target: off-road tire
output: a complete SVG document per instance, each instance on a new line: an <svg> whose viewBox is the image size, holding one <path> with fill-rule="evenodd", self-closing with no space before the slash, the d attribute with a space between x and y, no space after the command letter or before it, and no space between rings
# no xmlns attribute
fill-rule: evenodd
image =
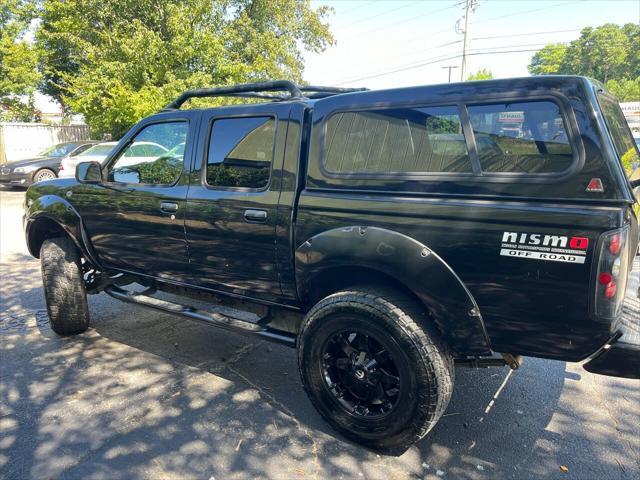
<svg viewBox="0 0 640 480"><path fill-rule="evenodd" d="M430 321L423 306L409 296L395 290L359 285L328 296L316 304L305 317L298 336L298 365L304 387L313 404L324 419L342 435L374 450L390 454L399 455L428 433L441 417L448 405L452 393L454 381L454 367L452 357L447 347L440 338L439 332ZM371 328L371 333L388 335L388 340L398 345L401 358L395 359L410 377L407 394L399 398L397 406L379 420L357 418L336 402L323 377L324 371L318 356L322 357L324 345L333 334L343 328L355 327L357 323L359 327Z"/></svg>
<svg viewBox="0 0 640 480"><path fill-rule="evenodd" d="M86 331L89 325L89 314L85 287L80 264L80 254L75 244L67 237L56 237L44 241L40 250L41 265L45 298L51 327L54 332L60 335L74 335Z"/></svg>

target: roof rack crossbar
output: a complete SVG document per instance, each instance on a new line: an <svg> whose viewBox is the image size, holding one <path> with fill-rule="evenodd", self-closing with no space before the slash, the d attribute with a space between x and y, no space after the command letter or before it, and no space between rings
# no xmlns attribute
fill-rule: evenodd
<svg viewBox="0 0 640 480"><path fill-rule="evenodd" d="M221 95L220 96L234 97L245 98L255 98L266 99L274 101L279 101L288 100L290 97L282 95L269 94L258 92L248 92L246 93L232 93Z"/></svg>
<svg viewBox="0 0 640 480"><path fill-rule="evenodd" d="M299 98L304 97L299 87L290 81L282 80L276 81L252 83L221 87L190 90L183 93L177 98L166 106L165 110L179 109L186 101L192 98L197 98L223 96L246 96L252 98L267 98L275 100L283 100L288 97L277 96L261 95L257 92L268 92L287 91L290 95L289 99Z"/></svg>
<svg viewBox="0 0 640 480"><path fill-rule="evenodd" d="M303 92L309 92L328 93L333 94L344 93L365 91L369 89L365 88L359 88L343 87L321 86L299 86L300 90Z"/></svg>
<svg viewBox="0 0 640 480"><path fill-rule="evenodd" d="M336 94L365 91L367 88L349 88L325 86L299 86L287 80L274 81L243 84L213 88L205 88L186 91L164 108L165 111L178 109L188 100L192 98L215 97L234 97L267 99L273 101L281 101L301 98L316 99L325 98ZM267 92L282 92L284 91L288 92L288 96L275 93L264 93Z"/></svg>

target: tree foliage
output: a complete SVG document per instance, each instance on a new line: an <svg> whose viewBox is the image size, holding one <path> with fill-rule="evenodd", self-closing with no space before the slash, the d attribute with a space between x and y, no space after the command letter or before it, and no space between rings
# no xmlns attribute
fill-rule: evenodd
<svg viewBox="0 0 640 480"><path fill-rule="evenodd" d="M483 80L494 79L493 75L491 71L485 68L483 68L472 74L467 78L467 81Z"/></svg>
<svg viewBox="0 0 640 480"><path fill-rule="evenodd" d="M76 112L83 113L95 134L109 133L117 138L139 119L159 109L185 89L279 78L301 81L303 65L301 48L313 51L321 51L334 41L324 20L328 12L327 7L312 9L308 0L132 0L42 0L40 9L41 23L36 36L41 55L41 68L45 78L44 90Z"/></svg>
<svg viewBox="0 0 640 480"><path fill-rule="evenodd" d="M610 80L606 83L606 87L620 102L636 101L640 101L640 77L630 80L626 79L618 80Z"/></svg>
<svg viewBox="0 0 640 480"><path fill-rule="evenodd" d="M544 75L557 74L561 73L563 60L566 54L567 47L563 44L557 43L553 43L545 46L532 57L531 63L528 68L529 72L535 75Z"/></svg>
<svg viewBox="0 0 640 480"><path fill-rule="evenodd" d="M601 81L621 100L640 100L640 92L638 87L640 83L640 25L630 23L623 26L612 24L606 24L596 28L588 27L582 30L579 38L566 45L560 44L548 44L533 56L529 67L529 72L535 75L562 74L584 75Z"/></svg>
<svg viewBox="0 0 640 480"><path fill-rule="evenodd" d="M33 117L34 109L32 96L36 89L40 78L37 69L37 56L34 48L24 37L27 31L33 10L31 2L19 0L0 0L0 105L4 112L2 116L4 120L29 120ZM26 104L18 97L25 95L30 98Z"/></svg>

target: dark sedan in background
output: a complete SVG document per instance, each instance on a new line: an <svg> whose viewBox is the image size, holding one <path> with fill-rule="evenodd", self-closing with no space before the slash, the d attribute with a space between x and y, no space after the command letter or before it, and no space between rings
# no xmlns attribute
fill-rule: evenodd
<svg viewBox="0 0 640 480"><path fill-rule="evenodd" d="M0 185L27 187L33 183L58 177L58 173L62 160L66 158L76 156L97 143L94 141L79 141L77 142L66 142L57 144L45 150L33 158L19 160L0 165Z"/></svg>

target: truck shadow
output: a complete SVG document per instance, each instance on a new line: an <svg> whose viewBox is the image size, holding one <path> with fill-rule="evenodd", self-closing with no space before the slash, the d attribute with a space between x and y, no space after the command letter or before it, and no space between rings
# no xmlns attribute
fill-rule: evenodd
<svg viewBox="0 0 640 480"><path fill-rule="evenodd" d="M624 414L615 429L600 425L601 419L586 419L582 410L571 402L559 402L561 395L585 399L579 387L581 375L569 372L563 363L529 359L521 369L512 373L505 369L473 370L458 369L453 399L443 418L428 436L397 459L374 453L339 437L321 419L307 399L299 381L294 350L114 301L105 295L90 298L93 328L78 337L62 338L52 335L42 311L25 331L3 330L2 419L6 439L0 448L0 464L8 478L87 478L185 477L206 478L304 478L374 478L439 477L437 471L453 478L524 478L561 476L559 465L570 464L579 454L582 472L604 473L599 478L625 478L617 459L626 454L617 435L623 432L633 438L634 408ZM615 384L615 395L637 395L626 383Z"/></svg>

